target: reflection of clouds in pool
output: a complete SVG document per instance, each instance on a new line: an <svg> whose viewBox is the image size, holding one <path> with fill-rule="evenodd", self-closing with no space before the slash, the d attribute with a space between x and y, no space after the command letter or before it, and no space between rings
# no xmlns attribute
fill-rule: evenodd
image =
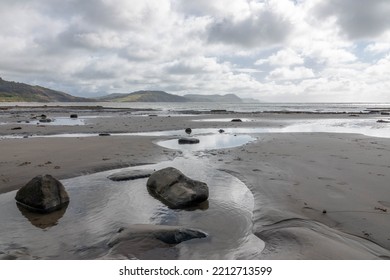
<svg viewBox="0 0 390 280"><path fill-rule="evenodd" d="M323 119L281 120L278 122L286 124L281 127L250 127L228 128L222 127L225 132L220 135L236 134L238 135L243 134L280 133L322 132L323 133L348 133L361 134L374 137L390 138L390 123L377 123L375 118L359 119ZM168 130L166 131L140 132L136 133L112 133L111 136L139 136L162 137L166 136L181 137L187 136L184 130ZM191 135L199 138L202 136L211 136L208 138L204 138L205 142L217 141L224 138L217 138L218 128L196 128L192 130ZM33 135L28 138L42 137L43 138L89 137L95 137L99 134L83 133L73 133L71 134L41 135ZM24 135L6 135L0 137L2 139L22 138ZM165 141L161 142L166 144L168 148L177 149L177 147L173 147L173 142ZM203 147L195 150L212 149L209 147ZM231 146L227 144L227 147L237 147L236 143ZM246 143L244 140L239 146ZM222 142L214 142L217 144Z"/></svg>
<svg viewBox="0 0 390 280"><path fill-rule="evenodd" d="M226 173L214 169L207 161L194 158L189 159L179 158L171 162L166 162L144 167L150 169L160 169L170 166L178 168L189 177L206 182L209 186L209 205L203 209L189 209L192 211L181 211L170 209L159 201L150 196L146 187L146 179L115 182L110 180L106 177L119 170L114 170L68 179L62 181L70 197L70 203L65 213L61 213L46 225L39 223L38 227L32 226L29 220L18 210L14 198L15 192L0 195L0 218L3 222L0 231L1 240L0 251L14 244L18 244L25 247L31 255L52 259L63 259L96 258L107 253L107 242L120 227L135 224L154 224L177 225L199 229L208 233L210 238L181 243L178 247L181 257L185 259L196 258L215 258L220 259L233 258L247 242L248 235L252 235L252 224L253 196L245 185L236 178ZM260 252L263 245L262 241L257 240ZM123 170L132 170L132 168L127 168Z"/></svg>
<svg viewBox="0 0 390 280"><path fill-rule="evenodd" d="M361 134L369 136L376 137L390 138L390 124L384 123L377 123L375 119L352 120L334 119L328 119L324 120L306 120L298 121L292 124L282 128L276 130L275 132L316 132L339 133L346 133Z"/></svg>
<svg viewBox="0 0 390 280"><path fill-rule="evenodd" d="M195 137L201 141L197 144L184 144L186 145L179 144L177 139L162 141L158 142L157 144L163 147L171 149L183 150L188 151L196 151L212 149L217 149L230 148L240 146L256 139L248 135L236 135L236 136L229 134L217 134L213 135L207 135Z"/></svg>

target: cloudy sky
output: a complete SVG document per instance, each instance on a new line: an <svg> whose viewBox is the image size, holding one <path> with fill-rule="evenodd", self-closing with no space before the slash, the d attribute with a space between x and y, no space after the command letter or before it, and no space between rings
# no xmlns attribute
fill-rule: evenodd
<svg viewBox="0 0 390 280"><path fill-rule="evenodd" d="M143 89L156 89L182 95L187 93L214 94L235 93L242 97L250 97L269 102L390 102L390 0L199 0L195 1L171 0L0 0L0 76L4 79L36 84L67 92L73 95L91 97L108 93L127 92Z"/></svg>

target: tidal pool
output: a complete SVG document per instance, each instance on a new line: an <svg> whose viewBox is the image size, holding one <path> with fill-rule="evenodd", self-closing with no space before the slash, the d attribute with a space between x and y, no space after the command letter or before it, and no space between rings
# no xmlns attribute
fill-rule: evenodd
<svg viewBox="0 0 390 280"><path fill-rule="evenodd" d="M190 151L196 151L216 149L220 149L237 147L248 143L252 141L256 140L256 138L246 135L219 134L212 135L206 135L195 137L201 141L197 144L179 144L178 139L174 139L162 141L156 143L161 146L166 148L179 150Z"/></svg>
<svg viewBox="0 0 390 280"><path fill-rule="evenodd" d="M107 243L119 228L137 224L178 225L199 229L208 233L208 238L187 241L175 246L174 258L185 259L231 259L248 257L246 248L255 248L260 254L265 244L252 234L252 213L254 205L253 196L245 185L236 178L224 172L216 170L205 160L180 158L173 161L142 167L148 169L159 169L171 166L178 168L185 174L195 179L208 183L210 193L208 201L199 207L186 210L171 209L149 194L146 187L146 179L116 182L109 180L106 176L119 171L114 170L65 180L61 180L70 197L70 202L67 208L54 212L48 216L30 213L18 207L14 198L15 191L0 195L0 218L2 222L0 229L0 260L3 253L22 252L27 256L46 259L93 259L102 257L108 253ZM142 258L160 258L166 255L163 248L160 252L152 251L156 248L149 248L153 253L148 254L147 249L135 257ZM120 170L138 169L134 167Z"/></svg>

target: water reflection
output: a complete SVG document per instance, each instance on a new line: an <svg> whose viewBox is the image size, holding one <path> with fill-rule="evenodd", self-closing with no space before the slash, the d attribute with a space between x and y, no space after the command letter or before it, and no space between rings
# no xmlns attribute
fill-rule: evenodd
<svg viewBox="0 0 390 280"><path fill-rule="evenodd" d="M58 224L59 221L64 215L68 206L68 204L65 205L60 209L56 211L49 213L45 214L33 212L30 211L25 208L17 203L16 202L17 207L22 215L33 225L38 228L44 229L52 227Z"/></svg>
<svg viewBox="0 0 390 280"><path fill-rule="evenodd" d="M231 148L243 145L255 140L256 139L248 135L242 135L221 134L217 134L213 135L208 135L195 137L201 141L197 144L184 145L179 144L177 139L167 140L156 143L161 146L166 148L187 151L195 151L215 149Z"/></svg>
<svg viewBox="0 0 390 280"><path fill-rule="evenodd" d="M194 241L184 242L172 250L165 246L157 248L148 247L141 253L136 255L141 258L156 258L160 256L189 259L194 258L208 259L213 258L221 259L233 258L248 241L248 236L252 234L252 222L253 198L250 192L242 182L227 173L216 170L204 159L187 159L179 158L171 162L165 162L145 167L145 169L160 169L170 166L178 168L186 175L194 179L206 182L209 187L209 202L186 211L171 209L156 199L149 195L146 185L147 178L130 181L124 181L114 182L106 177L119 171L115 170L64 180L62 181L70 197L70 202L67 208L53 213L45 217L30 213L26 213L17 207L14 199L15 191L0 195L0 219L2 223L0 230L1 241L0 246L0 251L5 249L16 243L20 247L26 247L30 255L46 259L91 259L103 257L110 253L107 243L120 227L125 227L135 224L180 225L185 227L196 228L208 233L210 238ZM125 250L130 250L134 244L134 251L139 249L135 243ZM126 168L125 170L133 170L133 168ZM120 252L110 252L114 254Z"/></svg>

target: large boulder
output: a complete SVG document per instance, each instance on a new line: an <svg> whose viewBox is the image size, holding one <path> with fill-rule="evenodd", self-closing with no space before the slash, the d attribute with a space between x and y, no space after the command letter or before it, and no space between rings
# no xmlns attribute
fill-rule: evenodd
<svg viewBox="0 0 390 280"><path fill-rule="evenodd" d="M18 191L15 198L18 203L22 206L29 210L37 212L45 213L49 213L59 209L67 205L69 201L69 197L62 183L50 175L42 175L34 178Z"/></svg>
<svg viewBox="0 0 390 280"><path fill-rule="evenodd" d="M190 179L178 170L172 167L168 167L155 172L150 176L147 182L147 186L150 192L165 203L172 208L183 208L195 205L207 200L209 194L208 187L206 183Z"/></svg>

